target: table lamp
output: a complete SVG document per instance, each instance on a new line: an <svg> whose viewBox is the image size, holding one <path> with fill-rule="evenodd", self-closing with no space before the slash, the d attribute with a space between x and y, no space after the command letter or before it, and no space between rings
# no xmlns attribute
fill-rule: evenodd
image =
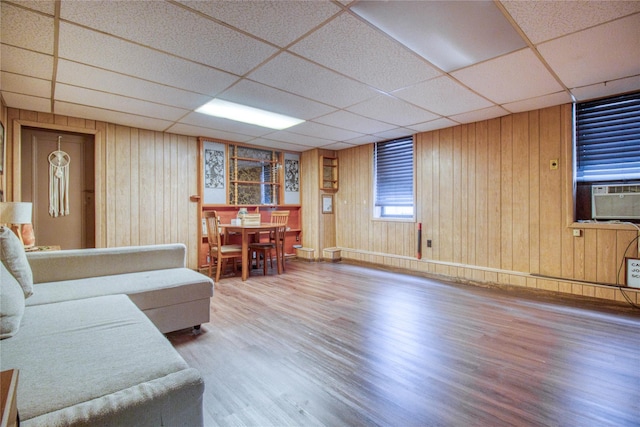
<svg viewBox="0 0 640 427"><path fill-rule="evenodd" d="M28 202L0 202L0 224L7 224L14 232L18 237L24 246L24 241L22 233L22 224L31 224L32 220L32 203Z"/></svg>

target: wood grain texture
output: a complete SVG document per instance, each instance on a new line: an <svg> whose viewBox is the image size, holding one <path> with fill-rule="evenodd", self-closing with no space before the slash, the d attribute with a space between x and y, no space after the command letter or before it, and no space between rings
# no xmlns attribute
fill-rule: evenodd
<svg viewBox="0 0 640 427"><path fill-rule="evenodd" d="M204 414L206 426L272 426L295 425L318 426L538 426L542 425L637 426L640 397L640 314L622 306L572 298L562 299L537 292L508 290L459 285L339 263L316 263L288 262L287 274L252 278L242 283L239 278L225 278L217 285L211 304L211 323L202 325L202 333L196 337L187 330L169 334L170 340L189 365L199 370L205 379Z"/></svg>
<svg viewBox="0 0 640 427"><path fill-rule="evenodd" d="M437 273L458 277L467 275L449 264L468 267L473 280L497 281L497 274L479 270L484 268L544 275L556 278L584 280L615 285L617 270L624 259L623 251L636 234L630 227L598 225L585 226L581 238L572 236L573 201L571 105L567 104L419 134L415 138L416 222L422 222L423 249L421 262L438 261L446 263L426 267L416 264L417 270L434 268ZM372 206L359 203L363 196L373 194L372 148L361 147L339 151L341 186L337 197L346 204L337 217L336 230L337 247L349 249L348 257L369 262L379 255L382 260L388 259L390 267L399 260L395 257L415 257L414 240L416 226L414 222L383 221L371 219ZM637 256L637 246L632 246L626 256ZM559 162L557 170L549 167L552 160ZM428 239L434 244L430 249L425 246ZM360 251L363 256L355 257L352 253Z"/></svg>
<svg viewBox="0 0 640 427"><path fill-rule="evenodd" d="M8 151L12 161L8 163L7 191L11 191L12 200L20 200L20 181L13 176L19 176L20 152L13 147L19 147L21 125L73 132L94 134L95 139L95 167L96 247L162 243L184 243L187 247L187 266L197 269L198 227L198 215L197 204L189 201L189 195L197 193L197 159L198 147L196 138L134 128L101 122L8 108L6 117L13 125L7 131Z"/></svg>

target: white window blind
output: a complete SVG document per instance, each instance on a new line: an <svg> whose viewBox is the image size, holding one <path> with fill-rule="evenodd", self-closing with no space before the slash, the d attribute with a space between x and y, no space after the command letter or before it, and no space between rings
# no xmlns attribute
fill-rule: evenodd
<svg viewBox="0 0 640 427"><path fill-rule="evenodd" d="M374 153L375 185L375 206L381 209L380 216L395 217L409 217L413 215L413 205L414 201L413 192L413 137L399 139L385 142L376 143Z"/></svg>
<svg viewBox="0 0 640 427"><path fill-rule="evenodd" d="M595 182L640 180L640 92L576 104L576 144L577 166L576 179L580 182Z"/></svg>

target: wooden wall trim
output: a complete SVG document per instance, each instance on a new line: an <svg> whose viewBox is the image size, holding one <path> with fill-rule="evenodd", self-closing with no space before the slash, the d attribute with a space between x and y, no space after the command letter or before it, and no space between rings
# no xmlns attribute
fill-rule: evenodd
<svg viewBox="0 0 640 427"><path fill-rule="evenodd" d="M102 247L104 243L103 235L100 231L104 229L104 216L99 211L98 207L103 205L104 201L100 178L102 171L102 166L100 154L103 148L103 132L99 129L64 125L56 123L44 123L39 121L25 120L15 118L12 124L11 141L12 163L11 161L12 200L19 201L21 197L21 180L17 178L21 176L21 141L22 127L31 127L56 131L60 131L94 135L95 165L95 204L96 208L95 225L95 241L96 247Z"/></svg>
<svg viewBox="0 0 640 427"><path fill-rule="evenodd" d="M626 303L640 304L640 289L630 288L619 288L583 280L572 280L564 278L547 276L516 271L433 260L420 260L410 257L373 252L353 250L346 248L339 248L344 262L388 268L409 274L417 274L440 279L479 285L504 285L528 288L586 297L602 299Z"/></svg>

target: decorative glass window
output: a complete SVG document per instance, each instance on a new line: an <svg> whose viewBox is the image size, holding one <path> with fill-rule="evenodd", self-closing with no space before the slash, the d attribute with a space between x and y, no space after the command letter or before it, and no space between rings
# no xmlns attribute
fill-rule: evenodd
<svg viewBox="0 0 640 427"><path fill-rule="evenodd" d="M229 205L274 205L279 204L280 190L280 181L279 173L281 161L281 152L233 145L229 145Z"/></svg>

